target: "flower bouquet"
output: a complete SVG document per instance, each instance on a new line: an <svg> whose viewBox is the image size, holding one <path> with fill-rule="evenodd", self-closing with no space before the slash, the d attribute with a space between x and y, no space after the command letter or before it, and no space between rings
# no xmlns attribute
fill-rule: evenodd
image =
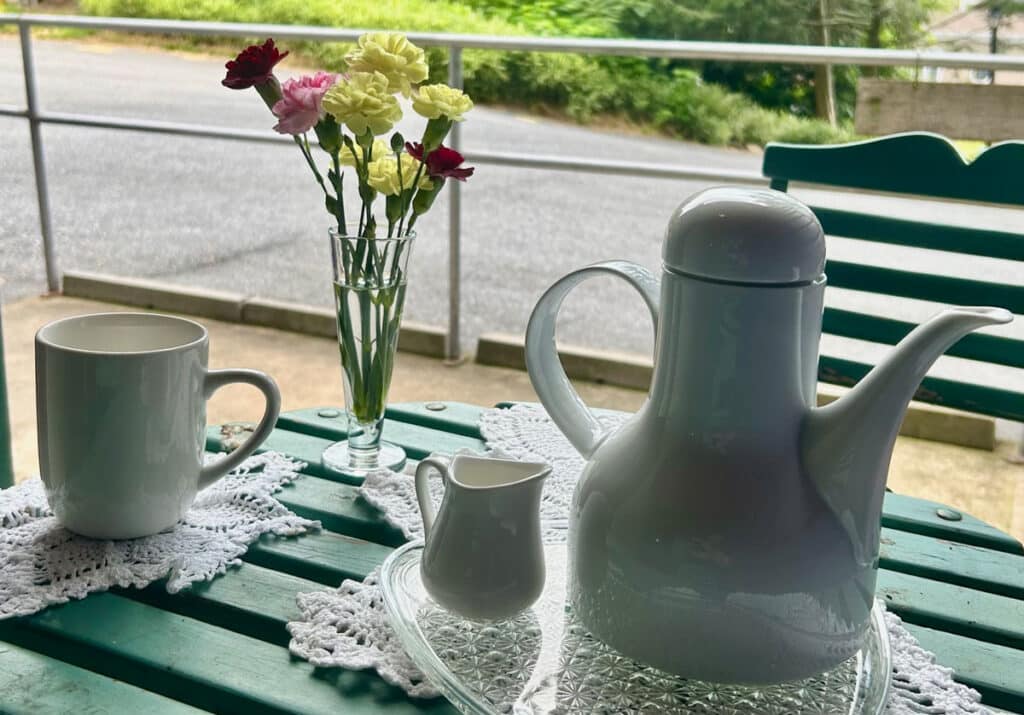
<svg viewBox="0 0 1024 715"><path fill-rule="evenodd" d="M407 279L407 270L417 219L430 209L448 179L465 181L475 169L463 166L463 156L442 144L454 123L461 121L474 104L461 90L441 84L425 84L429 70L423 51L401 34L378 32L364 34L346 58L347 74L321 72L279 83L272 70L289 52L280 53L272 39L249 47L228 63L223 85L232 89L254 88L277 120L274 130L292 137L324 196L324 206L336 225L329 229L339 344L348 417L348 440L329 447L322 456L325 465L356 477L378 467L400 468L406 459L402 448L381 441L381 431L397 346ZM399 94L427 121L418 142L409 142L393 128L403 115ZM343 192L346 177L355 182L359 200L358 212L347 213ZM381 197L382 217L375 211ZM323 171L317 158L328 163Z"/></svg>

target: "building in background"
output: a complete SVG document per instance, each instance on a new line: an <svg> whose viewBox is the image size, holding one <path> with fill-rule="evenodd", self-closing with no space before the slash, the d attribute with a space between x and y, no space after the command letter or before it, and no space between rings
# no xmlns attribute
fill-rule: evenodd
<svg viewBox="0 0 1024 715"><path fill-rule="evenodd" d="M929 28L936 49L951 51L982 53L993 52L1000 54L1024 54L1024 12L1019 11L1024 3L1008 1L989 0L976 2L961 2L960 10L937 19ZM921 79L927 81L989 83L1004 84L1024 85L1024 72L1002 71L994 77L988 70L971 70L925 67L922 71Z"/></svg>

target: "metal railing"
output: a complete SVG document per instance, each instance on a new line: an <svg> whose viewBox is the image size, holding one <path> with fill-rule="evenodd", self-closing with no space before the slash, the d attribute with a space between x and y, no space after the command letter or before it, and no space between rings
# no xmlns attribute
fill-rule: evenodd
<svg viewBox="0 0 1024 715"><path fill-rule="evenodd" d="M20 40L26 98L26 107L0 105L0 116L24 117L29 123L47 281L50 291L59 291L61 275L51 219L41 125L53 124L268 143L291 143L290 138L273 133L184 123L120 118L100 115L45 111L39 107L31 30L35 27L79 28L89 30L244 38L274 37L280 40L354 42L366 30L286 25L228 23L63 16L0 14L0 25L17 25ZM823 65L940 67L1024 71L1024 56L949 52L911 49L895 50L769 44L525 37L408 32L409 39L422 46L448 48L450 86L462 87L462 53L464 49L571 53L745 62ZM702 167L531 154L482 151L462 151L466 158L476 163L536 169L612 174L665 179L697 179L711 182L768 183L758 172L707 169ZM459 182L451 182L449 193L449 290L446 353L452 360L460 355L460 275L461 199ZM459 124L455 124L448 140L451 146L461 151Z"/></svg>

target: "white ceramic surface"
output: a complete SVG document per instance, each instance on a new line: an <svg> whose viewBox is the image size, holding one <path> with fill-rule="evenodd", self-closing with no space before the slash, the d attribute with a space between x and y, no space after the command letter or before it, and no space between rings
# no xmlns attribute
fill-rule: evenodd
<svg viewBox="0 0 1024 715"><path fill-rule="evenodd" d="M815 408L818 353L824 294L824 235L812 213L785 193L725 187L701 192L675 210L666 237L661 282L640 266L617 260L580 269L556 282L538 302L527 328L526 360L532 383L550 416L586 461L570 513L570 599L580 620L595 635L631 657L684 677L731 683L774 683L825 672L859 650L869 623L877 572L881 510L890 455L906 406L932 362L960 337L982 326L1008 322L1013 315L999 308L950 308L912 332L848 394L824 408ZM636 288L650 309L657 333L655 363L649 399L626 425L608 434L568 382L555 348L555 318L564 298L582 279L601 274L619 276Z"/></svg>
<svg viewBox="0 0 1024 715"><path fill-rule="evenodd" d="M540 501L544 480L551 471L547 465L459 453L451 460L435 456L422 460L416 469L416 491L423 519L426 544L421 564L423 581L432 596L446 608L471 619L496 619L508 617L530 606L542 591L545 575L539 516ZM440 472L444 480L445 492L436 517L430 497L428 477L431 468Z"/></svg>
<svg viewBox="0 0 1024 715"><path fill-rule="evenodd" d="M52 510L66 528L82 535L103 539L133 538L157 533L173 526L189 508L199 490L214 482L249 456L272 431L280 409L280 394L274 381L264 373L250 370L207 370L208 334L203 326L187 319L147 313L103 313L66 318L46 325L36 335L36 388L39 456L41 475ZM268 407L253 435L238 449L211 465L203 466L206 420L206 401L219 387L236 382L253 385L263 392Z"/></svg>

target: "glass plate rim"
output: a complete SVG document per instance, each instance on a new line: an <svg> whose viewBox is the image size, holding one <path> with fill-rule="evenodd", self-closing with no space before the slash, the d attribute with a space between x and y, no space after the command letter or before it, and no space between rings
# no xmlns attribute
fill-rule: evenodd
<svg viewBox="0 0 1024 715"><path fill-rule="evenodd" d="M421 670L423 674L455 708L469 715L497 715L496 711L475 693L464 686L461 681L440 659L423 633L414 614L407 613L405 607L412 599L395 598L395 572L404 560L411 558L411 554L424 548L425 542L420 539L408 542L390 554L381 567L380 583L385 607L392 626L410 660ZM879 659L878 672L886 674L882 694L874 711L864 711L858 715L883 715L891 697L892 685L891 671L892 667L891 645L883 612L877 600L872 607L870 632L876 633ZM412 654L422 648L429 653L429 657L418 659ZM566 545L560 544L545 544L546 548Z"/></svg>

